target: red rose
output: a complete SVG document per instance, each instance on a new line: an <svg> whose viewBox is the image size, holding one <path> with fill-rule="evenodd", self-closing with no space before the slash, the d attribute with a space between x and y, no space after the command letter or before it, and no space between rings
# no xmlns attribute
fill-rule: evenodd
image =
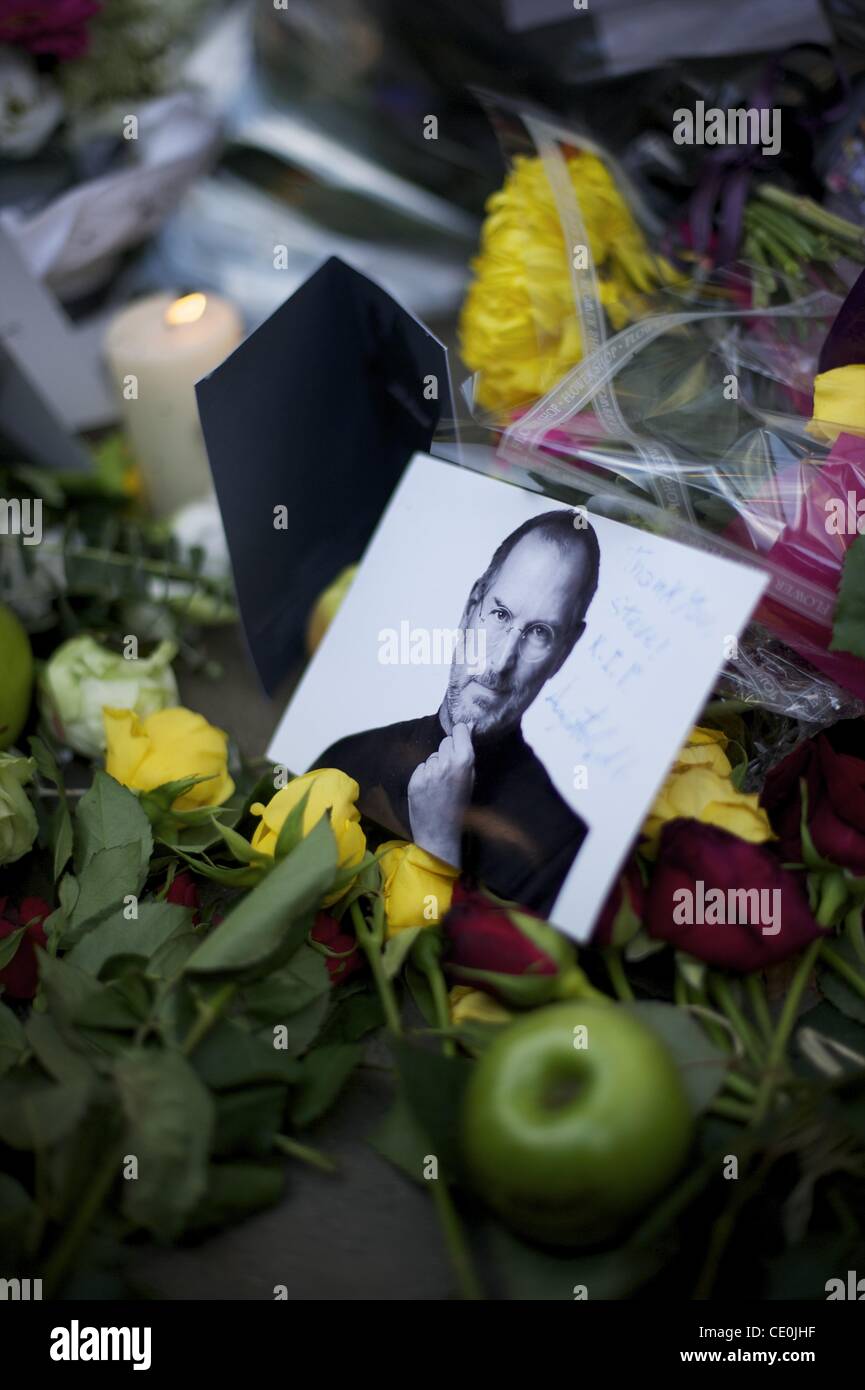
<svg viewBox="0 0 865 1390"><path fill-rule="evenodd" d="M466 970L491 971L507 975L521 975L529 972L535 975L555 975L558 969L557 962L519 929L505 908L499 906L483 894L462 889L454 894L451 908L443 921L446 941L446 965L450 974L467 983L462 973ZM527 916L536 916L525 911Z"/></svg>
<svg viewBox="0 0 865 1390"><path fill-rule="evenodd" d="M102 8L101 0L52 0L47 4L39 0L0 0L0 43L17 45L35 54L50 54L62 59L78 57L86 53L89 43L88 22Z"/></svg>
<svg viewBox="0 0 865 1390"><path fill-rule="evenodd" d="M800 781L805 780L807 792L807 826L817 854L858 875L865 874L865 720L855 719L841 722L800 745L768 774L761 799L780 842L782 853L789 860L801 861L804 857L801 835L802 798Z"/></svg>
<svg viewBox="0 0 865 1390"><path fill-rule="evenodd" d="M692 820L670 821L662 830L659 852L647 897L645 922L649 934L713 966L749 972L775 964L806 947L821 932L810 911L802 875L784 869L774 851L765 845L749 843L720 828Z"/></svg>
<svg viewBox="0 0 865 1390"><path fill-rule="evenodd" d="M334 918L323 912L318 912L311 933L311 940L327 948L326 964L332 986L342 983L362 965L362 957L355 938L342 931L341 924Z"/></svg>
<svg viewBox="0 0 865 1390"><path fill-rule="evenodd" d="M568 940L541 918L516 904L501 905L481 891L469 891L458 884L449 911L442 923L444 950L442 963L447 976L456 983L471 985L517 1007L532 1007L569 994L583 992L590 988L576 965L576 953Z"/></svg>
<svg viewBox="0 0 865 1390"><path fill-rule="evenodd" d="M635 934L642 922L645 902L645 889L639 868L634 860L630 860L612 888L594 926L592 937L593 944L603 947L624 945Z"/></svg>
<svg viewBox="0 0 865 1390"><path fill-rule="evenodd" d="M9 997L22 1000L33 999L38 983L38 969L35 949L37 945L44 948L47 944L47 938L42 924L54 909L39 897L30 897L22 900L17 909L4 898L0 898L0 940L5 939L24 926L26 929L11 960L0 972L0 983Z"/></svg>
<svg viewBox="0 0 865 1390"><path fill-rule="evenodd" d="M200 905L200 899L197 885L191 873L187 870L182 870L176 873L166 893L165 900L173 904L191 909L193 913L193 921L197 921L197 915Z"/></svg>

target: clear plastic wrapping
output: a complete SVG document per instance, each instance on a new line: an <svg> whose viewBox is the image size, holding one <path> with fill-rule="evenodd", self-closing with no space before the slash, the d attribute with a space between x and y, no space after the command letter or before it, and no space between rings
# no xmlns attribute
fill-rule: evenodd
<svg viewBox="0 0 865 1390"><path fill-rule="evenodd" d="M775 277L770 296L755 292L759 269L740 263L713 273L662 258L648 239L655 229L615 162L590 138L499 104L490 110L511 163L503 191L492 200L461 326L462 353L475 374L463 387L466 417L456 423L462 461L536 488L578 498L589 507L765 570L769 581L753 626L724 675L726 688L740 698L814 724L863 709L865 660L831 648L833 618L844 555L855 534L859 500L865 514L865 433L811 421L813 389L825 340L843 302L843 285L829 269L797 268L797 274Z"/></svg>

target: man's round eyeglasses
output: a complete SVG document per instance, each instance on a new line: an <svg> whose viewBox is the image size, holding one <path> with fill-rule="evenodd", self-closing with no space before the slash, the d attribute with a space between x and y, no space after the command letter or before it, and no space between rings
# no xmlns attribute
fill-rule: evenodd
<svg viewBox="0 0 865 1390"><path fill-rule="evenodd" d="M549 654L555 643L555 633L551 626L542 622L532 622L520 628L514 623L512 615L506 607L499 604L492 607L485 613L482 606L478 617L492 645L496 644L514 629L520 633L520 653L529 662L538 662Z"/></svg>

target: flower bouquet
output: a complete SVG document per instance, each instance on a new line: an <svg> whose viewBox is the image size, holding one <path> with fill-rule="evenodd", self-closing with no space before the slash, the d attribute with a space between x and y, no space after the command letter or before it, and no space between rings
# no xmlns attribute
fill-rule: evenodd
<svg viewBox="0 0 865 1390"><path fill-rule="evenodd" d="M755 620L787 662L822 691L821 712L831 718L849 696L865 696L865 643L849 607L861 568L865 415L865 350L857 324L865 286L862 276L848 294L836 268L845 257L862 261L863 229L773 185L758 185L745 219L787 247L786 269L770 274L753 259L697 270L672 242L673 261L653 250L645 226L652 221L613 158L584 135L508 110L500 118L513 159L501 192L493 195L460 325L464 359L473 372L470 438L486 438L497 465L527 485L550 489L699 547L760 566L771 578ZM734 665L729 674L741 698L765 699L770 681ZM797 687L778 708L810 718ZM789 242L797 240L799 260L793 261Z"/></svg>

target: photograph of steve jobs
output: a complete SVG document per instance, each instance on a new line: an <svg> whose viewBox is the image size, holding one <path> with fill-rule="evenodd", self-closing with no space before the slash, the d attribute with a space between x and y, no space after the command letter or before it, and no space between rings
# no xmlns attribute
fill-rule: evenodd
<svg viewBox="0 0 865 1390"><path fill-rule="evenodd" d="M437 712L342 738L326 750L313 766L339 768L358 782L360 807L367 816L458 868L501 895L548 914L587 834L587 824L565 802L522 733L521 720L548 680L558 672L585 630L587 612L599 582L599 545L594 531L580 512L556 510L529 519L503 540L468 596L460 626L465 639L454 650L446 691Z"/></svg>

